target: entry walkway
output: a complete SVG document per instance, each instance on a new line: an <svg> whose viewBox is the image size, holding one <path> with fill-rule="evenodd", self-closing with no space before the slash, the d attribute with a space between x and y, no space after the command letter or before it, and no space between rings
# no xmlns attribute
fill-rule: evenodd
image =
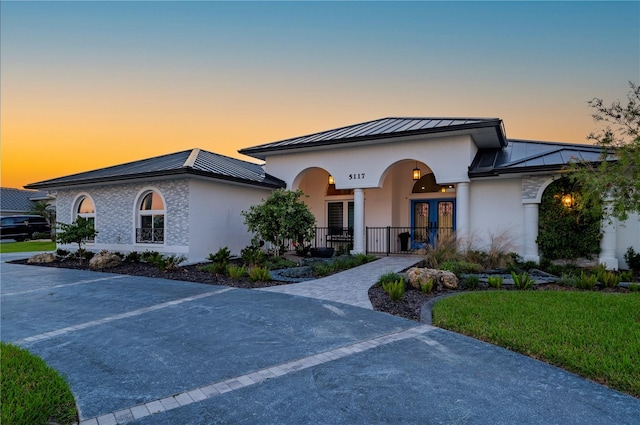
<svg viewBox="0 0 640 425"><path fill-rule="evenodd" d="M298 283L264 288L259 290L267 291L337 302L373 310L368 295L369 288L376 283L381 275L390 272L399 272L420 262L423 258L419 256L389 256L324 278Z"/></svg>

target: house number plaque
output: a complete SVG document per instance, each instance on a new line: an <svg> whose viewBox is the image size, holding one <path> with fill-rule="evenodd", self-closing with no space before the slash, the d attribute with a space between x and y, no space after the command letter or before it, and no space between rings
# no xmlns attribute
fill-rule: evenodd
<svg viewBox="0 0 640 425"><path fill-rule="evenodd" d="M348 176L349 180L365 179L365 173L358 173L356 174L349 174Z"/></svg>

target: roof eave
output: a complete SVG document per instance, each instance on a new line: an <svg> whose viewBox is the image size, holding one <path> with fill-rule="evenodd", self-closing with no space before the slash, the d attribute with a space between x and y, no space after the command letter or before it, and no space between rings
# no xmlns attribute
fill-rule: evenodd
<svg viewBox="0 0 640 425"><path fill-rule="evenodd" d="M286 186L285 182L267 174L268 178L274 180L278 183L262 182L230 176L229 176L202 171L186 167L178 169L166 170L159 171L124 175L105 178L95 178L61 182L54 182L48 183L47 181L29 184L24 188L33 189L44 189L72 187L82 185L100 184L130 180L136 180L148 178L188 175L194 175L206 177L218 180L231 181L252 186L259 186L269 188L278 188Z"/></svg>
<svg viewBox="0 0 640 425"><path fill-rule="evenodd" d="M501 147L507 146L507 141L502 122L500 119L492 119L484 122L451 126L440 128L439 127L426 129L373 135L337 139L315 142L311 144L292 145L282 146L270 146L272 143L265 145L240 149L238 152L258 159L265 160L268 153L275 154L295 150L310 149L340 144L347 144L385 139L452 132L477 129L491 127L495 127L497 131L497 137Z"/></svg>

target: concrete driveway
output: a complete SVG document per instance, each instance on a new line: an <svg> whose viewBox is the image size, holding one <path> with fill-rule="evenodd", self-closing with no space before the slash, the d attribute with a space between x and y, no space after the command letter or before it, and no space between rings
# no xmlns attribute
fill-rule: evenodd
<svg viewBox="0 0 640 425"><path fill-rule="evenodd" d="M543 363L467 337L381 313L339 303L272 292L226 288L175 281L1 263L1 339L25 347L65 375L76 397L82 425L126 423L149 424L534 424L639 424L640 401Z"/></svg>

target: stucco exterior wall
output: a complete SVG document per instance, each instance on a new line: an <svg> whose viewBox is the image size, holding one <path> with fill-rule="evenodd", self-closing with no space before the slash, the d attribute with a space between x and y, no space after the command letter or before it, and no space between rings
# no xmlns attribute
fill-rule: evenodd
<svg viewBox="0 0 640 425"><path fill-rule="evenodd" d="M475 180L470 183L470 238L477 249L486 249L490 245L490 236L507 235L512 246L512 250L522 255L524 244L524 234L523 230L524 220L524 208L522 202L522 179L518 178L505 179Z"/></svg>
<svg viewBox="0 0 640 425"><path fill-rule="evenodd" d="M189 184L190 199L189 236L190 243L189 260L193 262L202 261L211 253L215 253L218 249L227 246L233 255L239 255L241 250L251 243L252 234L248 232L241 211L246 211L253 205L259 204L271 194L270 189L247 186L229 183L192 179Z"/></svg>
<svg viewBox="0 0 640 425"><path fill-rule="evenodd" d="M468 168L477 150L471 136L456 136L439 138L405 141L396 141L384 144L361 146L336 146L329 150L305 152L294 152L283 155L273 155L266 158L266 171L286 181L289 188L298 186L300 182L297 178L301 179L300 172L308 168L319 167L334 175L337 189L352 188L366 188L381 187L385 174L391 165L404 160L419 161L430 166L440 184L454 183L468 180Z"/></svg>
<svg viewBox="0 0 640 425"><path fill-rule="evenodd" d="M617 241L616 252L618 261L621 268L625 269L629 268L624 259L624 255L629 247L633 247L636 252L640 252L640 214L631 214L627 220L617 224L616 228L617 232L617 236L616 243Z"/></svg>

